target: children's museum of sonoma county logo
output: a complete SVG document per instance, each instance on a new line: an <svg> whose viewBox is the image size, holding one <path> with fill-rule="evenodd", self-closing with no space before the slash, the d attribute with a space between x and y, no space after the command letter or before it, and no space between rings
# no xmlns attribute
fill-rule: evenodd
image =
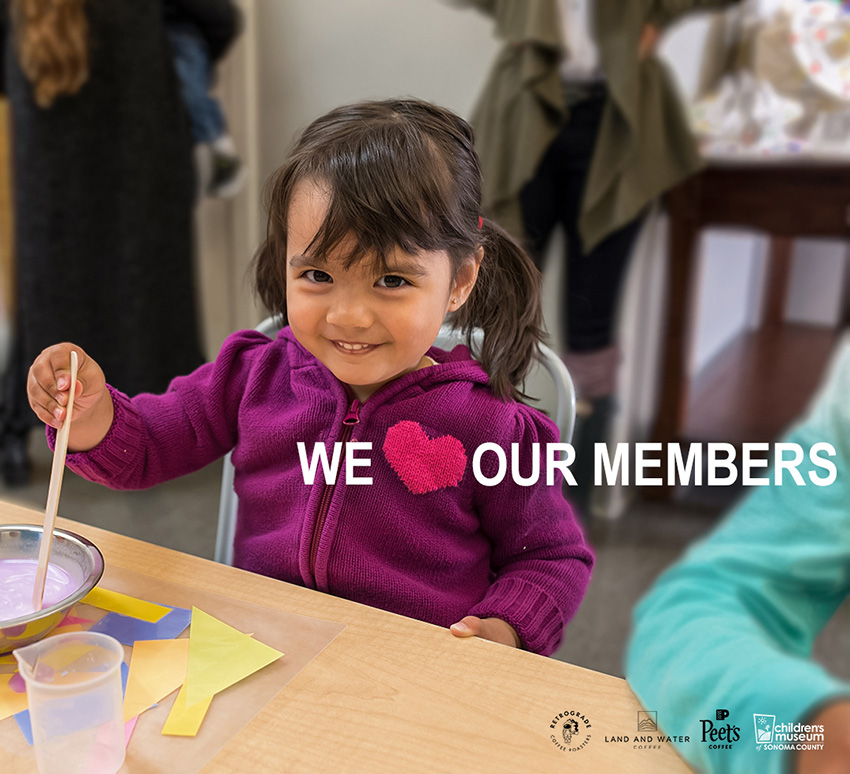
<svg viewBox="0 0 850 774"><path fill-rule="evenodd" d="M591 722L582 712L572 709L563 711L555 715L549 725L550 732L550 739L554 745L564 752L574 752L583 749L591 740Z"/></svg>
<svg viewBox="0 0 850 774"><path fill-rule="evenodd" d="M822 750L824 742L824 728L823 724L776 723L776 716L765 714L753 714L755 741L758 750Z"/></svg>

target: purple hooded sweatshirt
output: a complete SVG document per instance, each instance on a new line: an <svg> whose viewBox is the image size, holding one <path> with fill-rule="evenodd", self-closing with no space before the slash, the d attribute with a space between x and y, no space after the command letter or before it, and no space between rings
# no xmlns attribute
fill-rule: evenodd
<svg viewBox="0 0 850 774"><path fill-rule="evenodd" d="M500 618L513 625L527 650L548 655L558 647L564 627L577 609L588 585L593 557L561 492L560 473L551 487L545 484L545 444L557 441L557 427L539 411L512 401L500 401L489 391L487 374L463 346L449 353L434 348L428 353L438 364L405 375L384 386L362 404L284 328L274 341L255 331L238 332L227 338L216 361L174 381L164 395L142 394L132 399L111 389L116 417L105 439L90 452L68 454L68 467L86 478L118 489L141 489L199 469L232 450L239 507L234 547L235 566L446 627L468 615ZM508 467L502 483L484 486L472 473L473 454L483 443L496 443L506 451ZM372 443L341 456L336 483L327 482L313 444L323 441L330 461L335 442ZM520 486L511 477L511 448L516 444L520 475L531 477L535 444L539 444L540 480L534 485ZM480 457L481 474L492 477L497 474L497 455L489 451ZM346 483L346 458L351 456L351 475L372 484ZM315 461L313 484L305 483L305 471Z"/></svg>

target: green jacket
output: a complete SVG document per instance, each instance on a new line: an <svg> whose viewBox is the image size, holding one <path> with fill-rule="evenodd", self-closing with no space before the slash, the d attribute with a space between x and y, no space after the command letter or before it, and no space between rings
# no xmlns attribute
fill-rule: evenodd
<svg viewBox="0 0 850 774"><path fill-rule="evenodd" d="M677 94L663 65L653 56L639 63L637 53L642 27L649 22L662 28L691 11L721 9L736 0L595 0L595 36L610 95L601 124L584 197L579 230L588 249L612 231L632 220L657 196L698 170L702 163ZM471 119L484 174L484 210L514 234L523 234L518 194L535 172L545 151L568 116L559 74L562 45L558 0L461 0L461 4L474 6L494 16L496 35L504 41Z"/></svg>

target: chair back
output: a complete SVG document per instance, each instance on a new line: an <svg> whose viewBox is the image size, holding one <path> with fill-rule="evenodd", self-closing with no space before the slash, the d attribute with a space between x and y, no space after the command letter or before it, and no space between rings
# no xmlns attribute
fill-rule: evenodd
<svg viewBox="0 0 850 774"><path fill-rule="evenodd" d="M564 362L548 346L540 344L537 359L550 378L555 391L555 411L554 420L559 430L559 438L561 442L567 443L571 442L575 424L576 398L574 383ZM444 324L441 328L434 345L440 349L449 350L460 344L466 344L464 334ZM472 334L472 353L475 358L480 351L484 332L476 328Z"/></svg>

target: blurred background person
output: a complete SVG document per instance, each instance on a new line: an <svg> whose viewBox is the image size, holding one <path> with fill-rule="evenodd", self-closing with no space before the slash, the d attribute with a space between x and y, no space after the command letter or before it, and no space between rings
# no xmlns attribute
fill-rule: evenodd
<svg viewBox="0 0 850 774"><path fill-rule="evenodd" d="M830 378L808 417L785 440L800 445L804 455L797 482L784 470L782 484L759 487L706 539L701 541L659 579L634 612L634 629L626 660L626 676L639 699L673 727L691 729L689 743L680 745L681 753L698 771L815 774L845 774L850 771L850 682L832 675L811 658L815 639L850 593L850 405L850 341L845 340ZM781 750L784 741L773 734L778 723L823 725L823 740L802 738L789 743L799 749ZM828 480L828 470L812 463L808 451L819 442L833 445L836 479L828 485L813 485L813 479ZM711 737L712 726L737 728L738 740ZM760 749L755 723L764 716L765 741L780 747ZM730 714L722 722L716 713L720 708Z"/></svg>
<svg viewBox="0 0 850 774"><path fill-rule="evenodd" d="M221 102L209 92L214 80L214 66L225 54L241 28L241 16L236 6L229 0L164 0L167 30L173 49L176 67L184 100L189 113L194 140L204 151L202 161L199 165L200 190L212 196L226 198L236 195L245 183L245 171L229 131Z"/></svg>
<svg viewBox="0 0 850 774"><path fill-rule="evenodd" d="M564 228L566 249L560 332L566 363L575 382L585 420L577 429L575 474L579 485L572 493L580 506L585 506L592 477L593 443L605 440L613 399L619 355L614 337L614 324L623 277L648 206L656 197L698 170L702 163L677 92L665 68L654 56L656 44L665 27L689 13L724 8L736 0L641 0L624 3L617 0L452 0L454 5L472 6L494 15L496 35L503 43L472 117L484 173L484 207L488 214L517 236L524 238L542 271L552 231L559 225Z"/></svg>
<svg viewBox="0 0 850 774"><path fill-rule="evenodd" d="M162 2L121 0L0 0L6 93L12 112L13 205L15 216L16 307L10 356L2 392L2 473L7 485L24 484L28 476L27 437L32 425L25 392L26 366L45 347L57 340L74 340L109 364L116 385L128 393L164 390L172 377L196 367L203 361L198 337L191 240L194 181L191 133L174 66Z"/></svg>

